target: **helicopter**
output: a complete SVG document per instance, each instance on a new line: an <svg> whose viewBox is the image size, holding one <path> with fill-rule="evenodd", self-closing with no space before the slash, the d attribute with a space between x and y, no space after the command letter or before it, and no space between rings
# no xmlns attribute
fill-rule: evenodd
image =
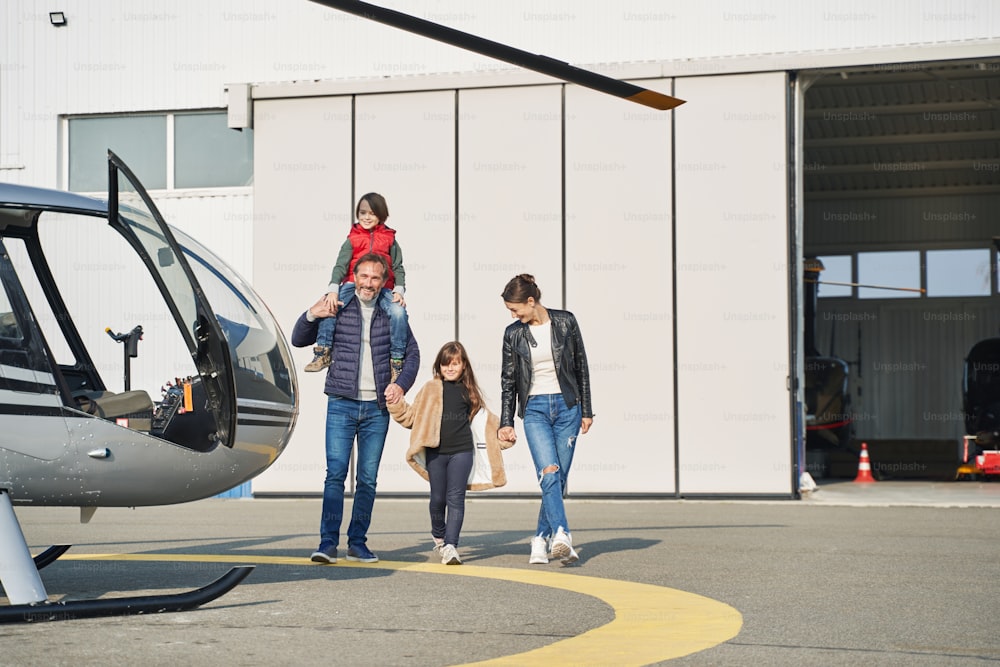
<svg viewBox="0 0 1000 667"><path fill-rule="evenodd" d="M298 391L289 348L270 310L234 270L193 238L166 223L139 180L118 156L108 151L108 201L69 192L0 183L0 477L0 580L10 605L0 606L0 623L186 610L197 607L228 592L248 575L253 567L237 567L204 588L171 595L49 602L38 571L70 548L59 544L32 559L13 506L80 506L82 522L87 523L99 507L131 507L176 504L218 495L253 478L274 463L289 441L298 415ZM149 386L133 388L131 363L147 336L157 342L144 362L164 378L159 397ZM124 317L144 318L124 334L98 324L101 318ZM124 372L121 390L106 377L109 369ZM109 360L118 353L121 344L122 366Z"/></svg>

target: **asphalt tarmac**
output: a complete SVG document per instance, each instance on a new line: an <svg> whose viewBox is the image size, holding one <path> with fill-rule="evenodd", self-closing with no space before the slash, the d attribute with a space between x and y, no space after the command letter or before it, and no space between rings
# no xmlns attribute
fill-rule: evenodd
<svg viewBox="0 0 1000 667"><path fill-rule="evenodd" d="M902 665L913 666L982 665L1000 661L1000 482L885 482L825 484L801 501L568 499L568 513L580 560L576 565L528 565L528 545L538 508L537 500L470 495L459 551L466 563L447 567L432 558L425 498L378 498L368 544L382 560L367 566L342 560L331 566L310 563L319 519L320 499L212 499L171 507L99 510L89 524L81 524L76 509L19 507L16 511L33 554L52 544L74 544L61 559L41 571L50 601L171 593L205 585L235 565L255 565L248 578L228 594L193 611L0 625L0 665L455 665L480 662L493 665Z"/></svg>

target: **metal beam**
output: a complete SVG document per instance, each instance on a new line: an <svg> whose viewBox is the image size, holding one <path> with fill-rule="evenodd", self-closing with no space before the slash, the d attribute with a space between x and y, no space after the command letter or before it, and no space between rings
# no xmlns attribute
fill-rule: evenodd
<svg viewBox="0 0 1000 667"><path fill-rule="evenodd" d="M898 116L927 113L952 113L995 110L1000 103L1000 99L975 100L911 103L900 103L822 107L813 105L805 112L806 119L833 120L839 122L866 121L887 116Z"/></svg>
<svg viewBox="0 0 1000 667"><path fill-rule="evenodd" d="M819 190L806 188L805 198L808 202L823 200L850 200L880 198L913 198L939 196L960 196L993 195L997 193L997 185L969 185L965 186L942 186L887 188L853 189L833 190Z"/></svg>
<svg viewBox="0 0 1000 667"><path fill-rule="evenodd" d="M849 146L866 146L893 145L958 142L984 142L1000 140L1000 131L993 130L983 131L951 132L918 133L908 134L888 134L861 136L850 136L815 139L806 138L803 145L806 150L818 148L835 148Z"/></svg>
<svg viewBox="0 0 1000 667"><path fill-rule="evenodd" d="M973 172L986 166L992 167L997 164L997 160L986 158L978 159L948 160L904 160L896 161L905 165L905 170L893 172L886 167L891 161L880 161L861 163L837 164L825 164L817 160L807 161L804 165L805 177L818 177L849 174L868 175L879 173L906 173L916 175L934 171L939 172L951 171L964 172Z"/></svg>

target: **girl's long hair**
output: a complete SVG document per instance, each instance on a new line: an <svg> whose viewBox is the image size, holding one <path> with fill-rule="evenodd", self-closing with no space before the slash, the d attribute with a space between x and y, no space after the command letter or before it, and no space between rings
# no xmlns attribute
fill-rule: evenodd
<svg viewBox="0 0 1000 667"><path fill-rule="evenodd" d="M482 393L475 378L473 370L466 349L459 341L451 341L442 346L435 359L433 366L433 374L436 379L444 379L441 370L442 366L450 364L455 358L459 358L463 365L463 372L458 381L462 383L467 392L470 406L470 412L469 416L470 422L484 405Z"/></svg>

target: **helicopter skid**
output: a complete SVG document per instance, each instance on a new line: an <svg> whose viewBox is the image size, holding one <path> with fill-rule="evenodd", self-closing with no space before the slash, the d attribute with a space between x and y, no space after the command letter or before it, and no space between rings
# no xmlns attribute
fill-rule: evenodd
<svg viewBox="0 0 1000 667"><path fill-rule="evenodd" d="M31 622L65 620L110 616L117 616L186 611L194 609L223 595L240 583L253 570L255 566L239 566L231 569L224 575L206 586L195 590L173 594L70 601L65 602L12 605L0 608L0 623Z"/></svg>
<svg viewBox="0 0 1000 667"><path fill-rule="evenodd" d="M52 545L43 552L33 557L33 561L35 565L36 569L40 570L56 561L60 557L71 548L71 545Z"/></svg>
<svg viewBox="0 0 1000 667"><path fill-rule="evenodd" d="M0 582L11 605L0 607L0 624L7 623L64 620L105 616L114 616L183 611L194 609L223 595L240 583L253 570L255 566L241 566L233 568L224 575L206 586L195 590L172 594L58 602L50 603L37 570L53 562L69 549L68 545L51 546L33 560L15 514L7 491L0 488L0 565Z"/></svg>

